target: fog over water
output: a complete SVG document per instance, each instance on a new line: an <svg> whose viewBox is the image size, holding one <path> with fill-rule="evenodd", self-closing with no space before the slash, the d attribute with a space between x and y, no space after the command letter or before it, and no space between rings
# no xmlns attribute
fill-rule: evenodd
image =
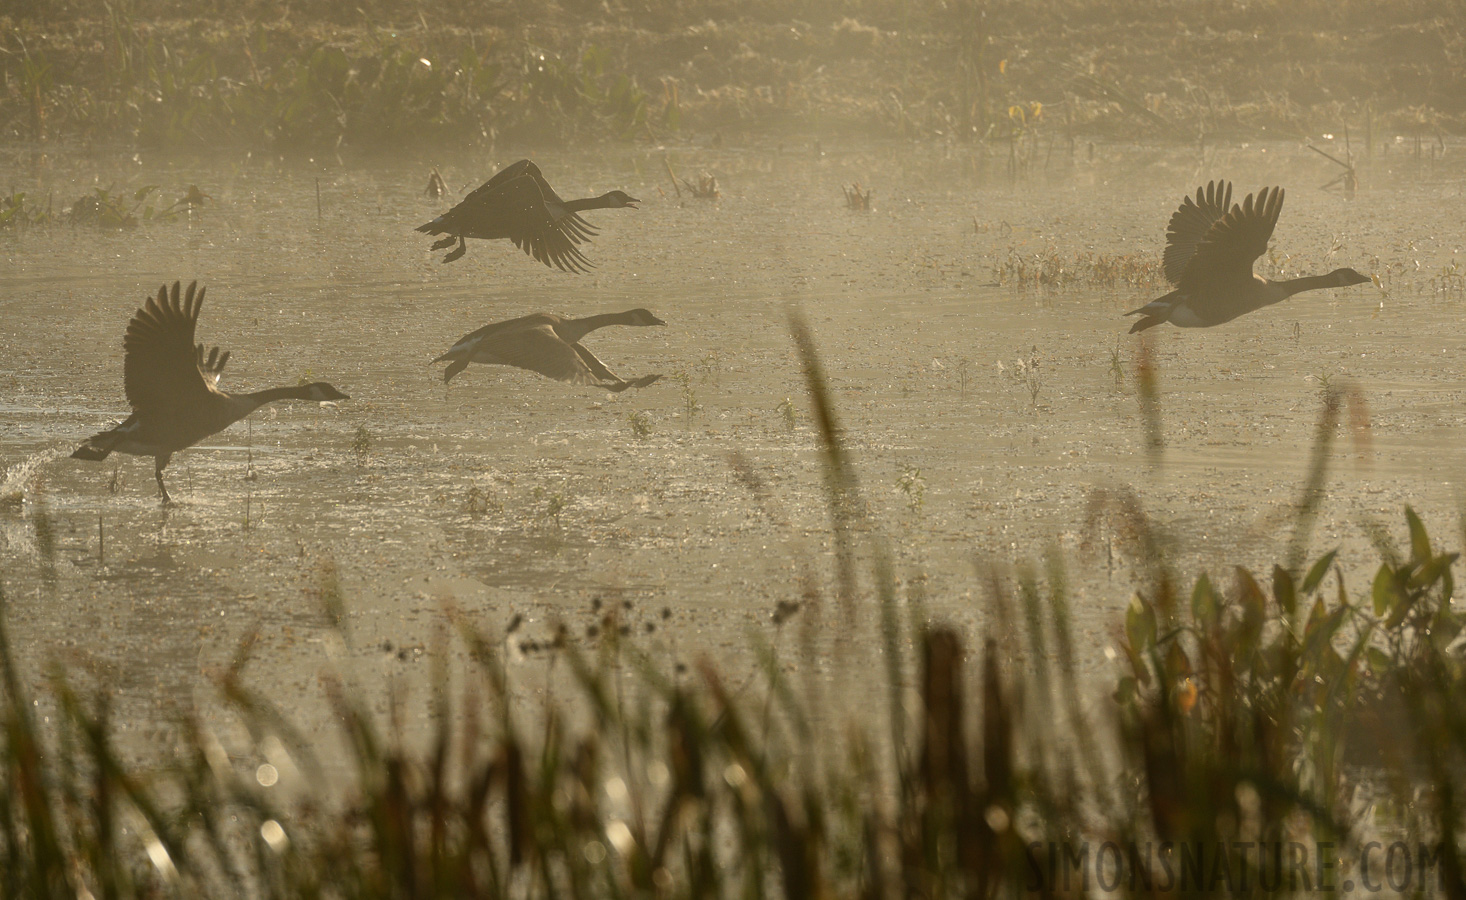
<svg viewBox="0 0 1466 900"><path fill-rule="evenodd" d="M429 165L418 158L348 165L55 159L39 173L12 155L0 175L68 203L100 184L159 184L167 197L198 183L214 200L183 219L117 232L61 225L0 235L0 461L6 468L0 532L12 641L36 678L57 657L117 689L117 721L129 736L167 732L176 708L208 700L210 678L257 629L251 678L325 733L316 673L338 666L368 685L397 680L420 692L429 650L459 613L504 639L526 703L569 675L541 649L561 624L586 648L612 608L636 645L667 665L713 659L736 684L756 669L752 646L813 628L823 652L789 664L841 687L829 711L859 712L876 625L864 587L853 610L829 597L833 562L816 433L788 322L795 310L811 324L872 516L871 529L894 547L901 588L934 620L992 626L982 573L1057 552L1068 568L1085 672L1109 673L1110 627L1136 587L1123 536L1090 521L1095 491L1131 491L1173 538L1180 572L1272 564L1301 493L1325 386L1349 386L1367 410L1368 430L1343 425L1336 436L1313 552L1340 545L1343 571L1362 581L1375 564L1365 525L1396 527L1408 501L1443 539L1455 541L1466 437L1459 221L1465 174L1457 164L1384 156L1355 200L1316 188L1335 174L1328 162L1296 144L1253 144L1205 151L1099 145L1011 178L1003 159L968 147L792 143L778 146L535 154L547 178L568 198L619 188L642 200L640 209L586 212L599 234L582 248L596 268L586 277L553 272L503 242L470 241L466 258L445 266L414 230L517 156L466 154L439 164L451 195L424 197ZM1272 259L1289 276L1351 265L1383 283L1307 294L1217 328L1147 332L1159 378L1165 452L1148 456L1134 381L1138 344L1122 314L1164 292L1160 285L1039 288L1012 283L1014 262L1160 256L1166 221L1183 195L1213 176L1235 179L1238 196L1275 183L1288 188ZM176 456L166 475L176 504L161 507L148 458L72 461L74 445L125 414L121 338L129 316L161 284L179 279L209 287L197 337L234 352L221 386L234 391L325 379L352 396L333 407L281 402ZM481 324L537 311L580 315L648 307L667 328L602 328L584 343L623 377L662 373L656 385L615 395L503 367L472 366L446 387L429 361ZM718 202L676 196L663 157L683 175L717 177ZM330 633L321 596L338 592L345 602L344 647ZM875 190L871 213L846 210L840 189L856 181ZM805 603L793 625L773 625L779 602Z"/></svg>

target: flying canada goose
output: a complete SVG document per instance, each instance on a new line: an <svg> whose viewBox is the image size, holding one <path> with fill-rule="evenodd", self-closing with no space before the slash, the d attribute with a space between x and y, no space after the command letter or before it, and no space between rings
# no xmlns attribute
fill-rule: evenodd
<svg viewBox="0 0 1466 900"><path fill-rule="evenodd" d="M1194 201L1188 196L1170 220L1163 262L1166 277L1177 289L1126 315L1143 315L1130 329L1133 334L1168 321L1179 327L1208 327L1221 324L1304 291L1361 284L1372 280L1350 268L1341 268L1327 274L1273 282L1252 273L1253 262L1265 252L1282 207L1284 192L1280 187L1264 188L1256 197L1249 194L1240 206L1231 204L1232 184L1222 181L1199 188Z"/></svg>
<svg viewBox="0 0 1466 900"><path fill-rule="evenodd" d="M196 324L205 293L192 282L180 302L180 283L175 281L170 296L166 284L131 317L124 339L124 387L134 413L118 426L91 437L72 454L73 458L100 461L113 452L155 457L155 475L165 504L171 502L163 480L163 471L174 454L248 416L260 406L278 400L293 399L323 402L350 398L326 382L274 388L247 394L229 394L216 388L230 353L214 346L206 356L204 344L194 344Z"/></svg>
<svg viewBox="0 0 1466 900"><path fill-rule="evenodd" d="M640 201L616 189L598 197L566 201L561 199L545 180L536 164L526 158L505 168L447 212L415 230L432 235L447 235L432 245L431 250L443 249L457 242L458 246L441 261L448 264L466 253L465 238L510 240L519 248L547 266L553 265L566 272L586 272L591 265L575 245L590 239L597 232L577 214L590 209L635 207Z"/></svg>
<svg viewBox="0 0 1466 900"><path fill-rule="evenodd" d="M508 365L532 370L553 379L575 384L599 386L616 393L632 387L645 387L659 379L661 375L650 375L628 381L615 374L578 341L593 331L606 325L661 326L666 324L647 310L641 308L571 320L554 314L538 313L488 325L461 338L448 351L432 362L451 361L444 373L445 384L471 363Z"/></svg>

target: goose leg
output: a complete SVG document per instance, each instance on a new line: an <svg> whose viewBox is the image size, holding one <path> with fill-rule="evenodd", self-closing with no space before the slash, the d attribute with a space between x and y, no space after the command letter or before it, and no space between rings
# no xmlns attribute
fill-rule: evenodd
<svg viewBox="0 0 1466 900"><path fill-rule="evenodd" d="M429 249L434 251L446 248L454 244L457 239L455 235L450 234L435 242Z"/></svg>
<svg viewBox="0 0 1466 900"><path fill-rule="evenodd" d="M462 257L466 252L466 241L460 236L458 239L459 246L445 257L442 262L445 263L451 262Z"/></svg>
<svg viewBox="0 0 1466 900"><path fill-rule="evenodd" d="M162 454L155 457L155 477L162 495L162 500L165 505L172 504L171 498L166 489L163 478L163 471L171 459L171 454Z"/></svg>
<svg viewBox="0 0 1466 900"><path fill-rule="evenodd" d="M444 384L448 383L453 377L467 367L469 363L469 359L453 360L445 370L443 376Z"/></svg>

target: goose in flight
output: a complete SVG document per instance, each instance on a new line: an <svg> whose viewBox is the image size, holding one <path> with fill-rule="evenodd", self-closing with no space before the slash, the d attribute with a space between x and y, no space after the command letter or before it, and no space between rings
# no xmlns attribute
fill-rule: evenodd
<svg viewBox="0 0 1466 900"><path fill-rule="evenodd" d="M131 317L124 339L124 388L134 413L119 425L88 438L71 457L100 462L113 452L155 457L155 476L165 504L171 502L162 475L173 454L222 430L267 403L289 399L321 402L350 399L332 385L322 382L237 394L222 391L216 386L230 353L214 346L206 355L204 345L194 343L195 329L205 293L194 281L180 298L180 283L175 281L170 294L166 284Z"/></svg>
<svg viewBox="0 0 1466 900"><path fill-rule="evenodd" d="M615 374L579 341L591 332L607 325L662 326L666 323L647 310L638 309L574 319L551 314L539 313L491 324L462 337L446 352L432 362L450 361L443 375L445 384L471 363L508 365L532 370L553 379L575 384L595 386L618 392L634 387L644 387L659 379L661 375L650 375L628 381Z"/></svg>
<svg viewBox="0 0 1466 900"><path fill-rule="evenodd" d="M617 189L593 198L562 200L544 179L537 165L525 158L505 168L447 212L415 230L432 235L447 235L432 245L432 251L459 245L443 259L444 264L462 257L466 251L465 238L493 240L505 238L543 264L569 272L586 272L591 265L576 245L589 240L596 232L578 213L591 209L635 207L640 201Z"/></svg>
<svg viewBox="0 0 1466 900"><path fill-rule="evenodd" d="M1208 327L1228 322L1244 314L1277 303L1302 291L1343 287L1372 281L1352 268L1341 268L1324 275L1272 281L1254 274L1251 266L1266 251L1283 203L1284 191L1279 187L1266 188L1237 205L1231 204L1232 184L1215 181L1198 190L1194 201L1189 195L1170 219L1163 261L1165 276L1177 289L1126 315L1142 315L1129 329L1133 334L1168 321L1179 327Z"/></svg>

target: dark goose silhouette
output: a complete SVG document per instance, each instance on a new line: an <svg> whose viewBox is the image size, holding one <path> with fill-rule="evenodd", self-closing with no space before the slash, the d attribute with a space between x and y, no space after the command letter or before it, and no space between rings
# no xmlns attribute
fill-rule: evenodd
<svg viewBox="0 0 1466 900"><path fill-rule="evenodd" d="M543 264L569 272L585 272L592 266L575 245L589 240L596 232L578 213L591 209L635 207L640 201L616 189L598 197L564 201L554 192L535 164L526 158L505 168L447 212L415 230L432 235L446 234L430 248L437 251L455 243L459 245L441 261L448 264L466 253L466 238L493 240L505 238Z"/></svg>
<svg viewBox="0 0 1466 900"><path fill-rule="evenodd" d="M1240 206L1231 204L1232 184L1222 181L1199 188L1194 201L1188 196L1170 220L1163 262L1166 277L1177 289L1126 315L1142 315L1129 331L1134 334L1168 321L1179 327L1205 327L1216 326L1304 291L1343 287L1368 282L1372 279L1350 268L1341 268L1327 274L1274 282L1252 273L1253 262L1265 253L1282 207L1284 192L1280 187L1265 188L1255 197L1249 194Z"/></svg>
<svg viewBox="0 0 1466 900"><path fill-rule="evenodd" d="M595 386L618 392L634 387L644 387L659 379L661 375L651 375L628 381L617 375L579 342L587 334L607 325L662 326L666 323L647 310L638 309L574 319L551 314L538 313L488 325L462 337L445 353L432 362L450 361L443 378L446 383L471 363L509 365L531 370L554 379L574 384Z"/></svg>
<svg viewBox="0 0 1466 900"><path fill-rule="evenodd" d="M214 346L205 356L204 344L194 344L195 328L206 291L193 282L180 300L180 283L174 282L170 296L166 284L131 317L124 339L124 388L134 413L118 426L91 437L72 454L72 458L101 461L113 452L155 457L155 476L165 504L171 502L162 475L173 454L222 430L267 403L286 399L317 401L350 399L327 382L273 388L252 393L232 394L216 388L230 353Z"/></svg>

